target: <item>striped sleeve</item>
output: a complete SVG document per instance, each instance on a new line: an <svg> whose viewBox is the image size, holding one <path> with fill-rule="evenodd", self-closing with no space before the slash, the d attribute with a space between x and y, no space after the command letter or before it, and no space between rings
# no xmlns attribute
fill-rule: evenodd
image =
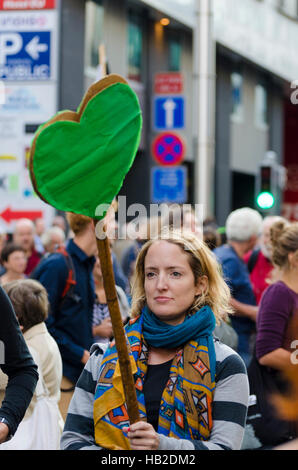
<svg viewBox="0 0 298 470"><path fill-rule="evenodd" d="M214 396L212 412L213 418L213 425L209 441L194 441L195 450L240 450L244 434L248 406L249 392L249 386L246 368L244 363L238 354L226 345L217 341L215 342L216 356L216 386Z"/></svg>
<svg viewBox="0 0 298 470"><path fill-rule="evenodd" d="M61 439L61 450L100 450L101 448L95 443L94 436L94 431L93 410L95 390L99 373L99 369L104 350L108 346L101 344L94 344L90 351L91 355L77 382L73 396L69 406L67 417Z"/></svg>

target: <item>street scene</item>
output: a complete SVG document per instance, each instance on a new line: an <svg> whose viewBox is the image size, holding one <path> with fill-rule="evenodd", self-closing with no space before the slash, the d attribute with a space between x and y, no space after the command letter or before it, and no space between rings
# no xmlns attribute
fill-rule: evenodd
<svg viewBox="0 0 298 470"><path fill-rule="evenodd" d="M0 0L0 450L82 451L96 450L97 462L106 465L196 464L206 451L298 450L298 55L298 0Z"/></svg>

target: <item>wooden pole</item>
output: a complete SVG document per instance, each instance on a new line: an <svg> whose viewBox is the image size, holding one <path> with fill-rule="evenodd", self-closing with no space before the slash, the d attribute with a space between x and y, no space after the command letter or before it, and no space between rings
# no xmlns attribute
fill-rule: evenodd
<svg viewBox="0 0 298 470"><path fill-rule="evenodd" d="M106 76L107 72L106 59L106 55L105 48L104 44L100 44L98 48L98 55L99 59L98 61L101 68L102 75L103 77Z"/></svg>
<svg viewBox="0 0 298 470"><path fill-rule="evenodd" d="M118 354L119 363L125 398L130 424L132 424L140 420L137 400L134 380L132 372L125 332L119 306L113 270L110 246L108 237L106 234L106 228L103 226L103 232L105 232L105 236L100 239L96 236L98 252L100 260L104 286L113 329L114 337ZM99 222L94 219L94 226Z"/></svg>

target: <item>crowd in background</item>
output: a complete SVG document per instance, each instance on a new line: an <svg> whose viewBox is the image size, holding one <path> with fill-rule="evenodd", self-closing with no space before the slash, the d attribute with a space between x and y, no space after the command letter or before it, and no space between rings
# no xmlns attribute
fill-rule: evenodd
<svg viewBox="0 0 298 470"><path fill-rule="evenodd" d="M0 283L10 299L26 342L36 362L49 396L59 405L58 421L61 433L75 385L89 357L92 344L96 342L108 342L113 336L113 332L94 232L93 221L87 217L74 214L61 214L56 216L48 228L42 219L33 220L23 219L16 222L13 233L0 234ZM166 223L171 226L178 224L203 239L220 264L224 278L231 291L231 306L234 312L227 321L217 325L214 333L222 341L239 353L248 369L254 357L261 364L278 371L290 364L291 344L295 339L290 320L298 313L298 223L291 223L278 216L262 217L256 210L243 208L232 212L226 220L225 229L219 228L215 220L206 218L201 227L197 222L194 211L184 211L173 209ZM130 287L134 279L136 261L138 253L145 242L165 226L161 217L144 219L138 227L137 237L124 239L118 236L123 228L117 226L117 216L114 210L107 214L107 225L115 235L110 241L113 268L120 309L124 324L128 321L130 314ZM4 399L8 376L0 371L0 403ZM245 442L248 448L263 447L255 436ZM34 396L24 419L32 414L37 401Z"/></svg>

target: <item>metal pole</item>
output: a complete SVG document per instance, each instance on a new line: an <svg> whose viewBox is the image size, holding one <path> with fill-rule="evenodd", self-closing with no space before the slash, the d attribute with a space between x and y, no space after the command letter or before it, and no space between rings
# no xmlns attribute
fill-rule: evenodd
<svg viewBox="0 0 298 470"><path fill-rule="evenodd" d="M196 26L194 32L193 57L194 83L194 120L195 126L194 130L195 148L194 152L195 158L195 203L199 204L203 204L204 212L204 216L214 215L214 175L215 155L214 148L215 120L215 84L216 52L215 41L213 35L213 0L196 0Z"/></svg>

